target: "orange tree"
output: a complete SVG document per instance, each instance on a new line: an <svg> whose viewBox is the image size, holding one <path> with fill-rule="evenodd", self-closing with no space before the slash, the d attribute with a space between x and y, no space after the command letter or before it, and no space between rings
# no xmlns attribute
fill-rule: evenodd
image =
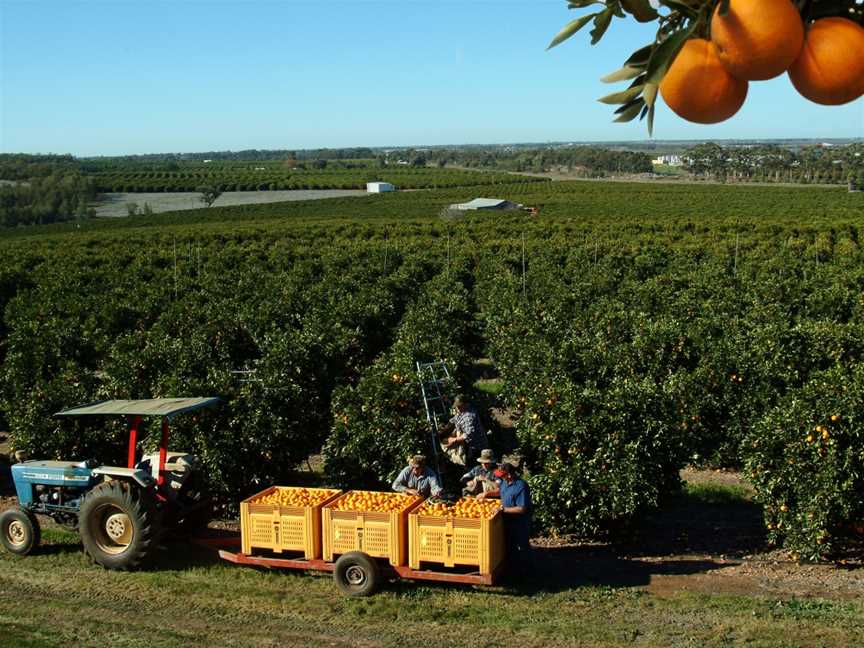
<svg viewBox="0 0 864 648"><path fill-rule="evenodd" d="M141 398L198 394L219 395L225 402L218 417L187 418L175 428L175 446L194 453L202 459L214 491L234 498L262 485L280 481L309 454L318 451L330 426L330 395L338 383L351 380L391 342L391 334L402 315L411 287L429 277L430 267L421 257L404 260L399 252L391 251L385 265L379 250L360 243L318 253L302 246L280 248L273 237L241 236L238 243L208 240L201 269L193 256L178 259L177 269L164 257L161 234L143 234L129 252L126 239L104 237L93 247L89 243L41 247L45 260L26 276L11 267L0 274L4 295L10 295L3 320L3 362L0 371L0 407L13 434L15 448L37 458L98 458L108 463L122 460L117 428L83 429L56 423L51 414L70 405L106 398ZM245 381L231 372L244 368L256 371Z"/></svg>
<svg viewBox="0 0 864 648"><path fill-rule="evenodd" d="M415 361L426 362L444 358L458 384L468 384L469 347L473 333L474 321L467 284L472 279L466 258L451 263L455 266L441 273L422 287L400 322L393 345L370 366L356 382L337 389L333 396L332 413L332 430L323 448L325 474L331 484L342 486L370 486L386 487L405 465L409 456L421 452L431 457L436 450L432 448L422 403L419 400Z"/></svg>
<svg viewBox="0 0 864 648"><path fill-rule="evenodd" d="M844 366L838 364L823 372L816 373L799 389L789 392L776 407L768 411L746 440L749 476L756 488L757 496L764 508L769 537L774 542L781 543L803 559L820 559L830 557L842 550L845 539L864 524L864 405L864 368L860 363Z"/></svg>
<svg viewBox="0 0 864 648"><path fill-rule="evenodd" d="M630 81L628 88L603 97L599 101L617 106L615 121L624 122L647 117L649 134L652 130L658 92L678 116L700 123L715 123L733 116L745 101L748 82L772 78L788 71L793 84L804 97L819 103L833 105L850 102L864 93L864 4L859 0L687 0L569 0L570 9L586 9L590 11L569 23L554 37L549 47L554 47L591 23L591 43L598 43L616 18L658 24L654 40L633 52L620 69L603 78L605 82Z"/></svg>

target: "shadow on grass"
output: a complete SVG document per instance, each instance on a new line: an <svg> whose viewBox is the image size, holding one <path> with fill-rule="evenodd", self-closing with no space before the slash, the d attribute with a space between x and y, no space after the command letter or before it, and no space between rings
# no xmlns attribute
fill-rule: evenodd
<svg viewBox="0 0 864 648"><path fill-rule="evenodd" d="M687 554L705 554L733 558L739 558L767 550L767 542L762 510L760 506L749 499L746 493L733 489L698 489L685 488L681 494L669 500L663 508L645 517L616 545L621 552L631 556L665 556Z"/></svg>

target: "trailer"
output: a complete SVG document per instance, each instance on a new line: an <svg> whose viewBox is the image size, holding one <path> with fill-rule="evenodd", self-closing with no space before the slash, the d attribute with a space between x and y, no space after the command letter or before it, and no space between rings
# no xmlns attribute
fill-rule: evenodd
<svg viewBox="0 0 864 648"><path fill-rule="evenodd" d="M407 565L392 565L381 559L376 559L361 551L349 552L342 555L334 562L322 559L282 558L248 555L241 552L221 548L218 552L221 559L238 565L262 568L296 570L309 572L332 573L336 586L348 596L370 596L380 589L384 582L398 578L417 581L425 581L472 585L493 585L499 582L503 569L503 564L498 566L492 573L470 572L438 571L427 569L414 569ZM239 535L229 543L239 545L240 541ZM225 539L218 542L228 544Z"/></svg>
<svg viewBox="0 0 864 648"><path fill-rule="evenodd" d="M505 549L503 515L497 510L490 516L444 518L423 510L424 498L416 496L370 492L273 486L242 501L240 533L197 541L200 545L218 550L220 559L239 565L262 568L331 573L340 590L350 596L368 596L378 590L385 581L398 578L472 585L493 585L498 581L504 566ZM393 506L376 508L375 502L389 501Z"/></svg>

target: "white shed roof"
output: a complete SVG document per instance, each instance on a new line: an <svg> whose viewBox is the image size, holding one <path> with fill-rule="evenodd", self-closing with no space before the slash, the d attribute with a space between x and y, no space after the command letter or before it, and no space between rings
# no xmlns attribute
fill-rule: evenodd
<svg viewBox="0 0 864 648"><path fill-rule="evenodd" d="M502 199L480 198L476 198L467 203L463 203L462 207L466 209L478 209L496 207L508 201Z"/></svg>

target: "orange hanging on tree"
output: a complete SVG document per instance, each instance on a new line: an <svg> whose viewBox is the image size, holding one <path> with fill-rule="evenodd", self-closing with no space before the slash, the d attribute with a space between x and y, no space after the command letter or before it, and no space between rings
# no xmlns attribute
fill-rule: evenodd
<svg viewBox="0 0 864 648"><path fill-rule="evenodd" d="M800 55L789 70L790 80L801 95L814 102L825 105L841 105L852 101L864 95L864 28L848 19L839 17L830 17L818 20L808 28L804 46Z"/></svg>
<svg viewBox="0 0 864 648"><path fill-rule="evenodd" d="M742 106L746 98L748 90L748 82L731 75L722 64L713 43L704 39L691 39L686 42L677 55L665 75L660 85L660 92L665 102L676 114L690 121L703 124L711 124L723 121L734 115Z"/></svg>
<svg viewBox="0 0 864 648"><path fill-rule="evenodd" d="M715 44L719 58L730 73L739 78L751 81L772 79L786 72L799 55L804 41L804 28L801 16L790 0L730 0L726 12L721 11L723 5L717 5L711 21L711 41Z"/></svg>
<svg viewBox="0 0 864 648"><path fill-rule="evenodd" d="M747 81L773 78L788 70L793 83L803 96L819 103L834 105L850 101L864 94L864 0L567 0L570 9L597 9L570 22L554 37L548 48L554 47L591 23L591 43L599 42L616 18L658 24L653 41L632 53L619 70L601 79L608 83L630 81L628 88L601 98L601 102L617 106L615 113L617 123L646 118L651 135L658 91L677 115L698 123L717 123L735 114L746 98Z"/></svg>

